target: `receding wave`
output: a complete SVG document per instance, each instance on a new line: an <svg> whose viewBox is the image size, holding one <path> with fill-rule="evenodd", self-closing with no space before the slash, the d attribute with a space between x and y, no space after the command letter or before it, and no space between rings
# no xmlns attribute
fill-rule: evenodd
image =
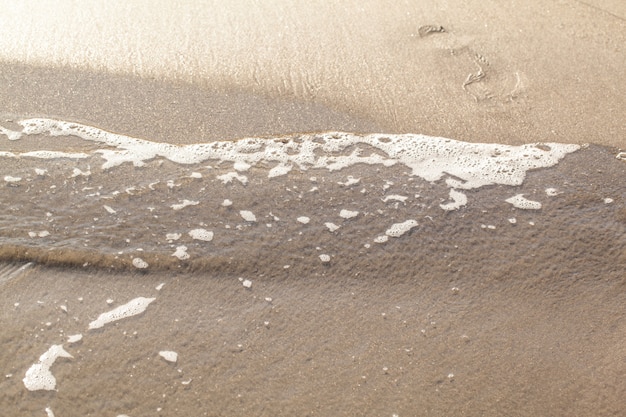
<svg viewBox="0 0 626 417"><path fill-rule="evenodd" d="M283 269L302 259L312 259L324 266L351 251L396 252L406 243L417 239L438 240L433 234L445 234L471 210L479 212L486 207L500 211L501 226L514 227L522 213L541 212L543 203L564 192L556 187L530 191L519 190L529 172L554 166L567 155L580 149L578 145L549 143L518 146L470 143L421 135L359 135L337 132L178 145L130 137L71 122L48 119L27 119L4 124L0 129L3 136L1 197L5 207L0 218L0 259L11 261L34 261L50 265L147 270L248 270L270 260ZM479 224L480 229L496 229L494 224Z"/></svg>

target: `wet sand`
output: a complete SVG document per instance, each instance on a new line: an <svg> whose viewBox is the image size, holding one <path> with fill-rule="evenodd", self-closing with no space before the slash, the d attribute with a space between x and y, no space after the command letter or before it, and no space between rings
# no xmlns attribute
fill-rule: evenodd
<svg viewBox="0 0 626 417"><path fill-rule="evenodd" d="M292 241L261 238L233 254L229 261L193 271L117 272L113 269L30 267L20 273L18 263L3 270L0 289L2 334L3 408L8 415L39 413L48 406L58 415L365 415L594 415L619 415L626 407L623 396L625 322L623 314L626 215L621 179L626 175L626 167L609 148L593 146L568 156L556 167L530 172L525 184L513 190L543 201L541 211L516 209L502 203L512 187L496 186L474 192L474 204L455 212L423 219L419 228L403 238L365 249L362 238L346 225L331 239L328 230L302 226L303 237L294 232ZM63 344L73 359L59 359L51 369L58 381L56 391L26 392L21 380L26 369L53 343ZM144 313L92 331L87 325L100 314L139 296L157 298ZM312 241L334 254L329 264L321 262ZM157 352L173 350L179 354L177 364L167 363ZM543 192L547 185L557 185L561 194L549 197ZM83 333L83 341L67 344L67 335ZM335 195L338 205L353 198L346 192ZM256 191L276 193L274 186L267 182ZM389 208L387 219L404 216ZM242 278L251 280L251 288L244 287ZM372 216L372 228L382 221Z"/></svg>
<svg viewBox="0 0 626 417"><path fill-rule="evenodd" d="M178 143L279 135L305 131L416 132L475 142L527 143L548 141L599 144L569 155L555 167L531 172L521 187L492 186L477 191L474 205L444 214L433 196L437 223L421 217L420 228L402 239L366 250L357 235L341 231L339 239L329 240L327 230L306 229L311 233L290 242L262 240L247 249L249 256L180 270L136 271L44 265L45 258L19 272L29 257L6 259L0 270L0 386L2 415L44 415L47 406L58 416L297 415L389 416L622 415L626 409L624 390L626 321L623 309L626 261L625 163L614 158L626 137L621 109L626 108L623 8L619 2L511 3L505 6L485 1L447 7L443 4L394 9L379 3L367 4L356 18L350 8L330 15L313 2L301 12L284 5L271 20L262 7L240 15L217 14L204 20L249 36L238 44L232 30L217 31L209 40L237 46L217 48L203 61L203 49L183 49L196 61L176 66L176 48L158 36L164 47L151 57L145 22L126 52L87 47L92 55L81 55L81 37L95 46L108 32L55 24L47 35L53 40L74 32L55 50L31 48L30 56L18 55L40 35L4 25L12 43L0 66L0 98L2 119L44 115L83 122L125 134ZM54 343L62 343L74 359L59 359L52 367L58 390L28 392L22 381L25 371ZM86 328L99 314L139 296L157 298L143 314L92 331ZM543 198L541 211L517 210L501 202L515 192ZM298 22L309 16L312 22L303 35L283 21L283 40L267 35L281 15ZM312 241L327 242L334 256L328 265L321 262ZM273 190L267 183L239 196L248 204ZM309 34L330 33L311 60ZM335 194L333 207L361 198L358 191ZM176 42L176 13L171 21L156 20ZM178 362L172 365L157 355L164 349L178 352ZM349 173L377 179L377 172L357 167ZM371 10L382 11L384 24L371 25ZM67 335L83 333L83 341L68 345ZM565 193L548 198L544 189L555 186ZM311 201L312 214L329 209ZM248 33L245 23L263 17ZM267 46L267 57L254 49L260 44ZM246 289L238 278L251 279L252 287ZM1 150L21 150L19 141ZM120 20L130 28L133 13ZM429 25L446 31L419 31Z"/></svg>

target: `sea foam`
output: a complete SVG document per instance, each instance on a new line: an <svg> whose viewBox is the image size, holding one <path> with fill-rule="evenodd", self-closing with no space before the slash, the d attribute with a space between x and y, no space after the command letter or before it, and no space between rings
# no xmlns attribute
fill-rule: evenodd
<svg viewBox="0 0 626 417"><path fill-rule="evenodd" d="M286 140L282 138L271 139L247 138L234 141L221 141L183 145L156 142L113 133L94 127L66 121L41 118L32 118L16 122L22 127L22 131L12 131L5 128L0 133L17 140L24 135L47 134L54 136L71 136L101 144L107 148L93 151L105 160L101 168L109 169L124 163L142 166L148 161L158 157L182 164L195 164L210 160L233 163L239 168L257 165L261 163L274 166L268 170L268 178L285 175L295 166L304 171L313 167L334 171L358 164L380 165L387 167L399 164L405 165L414 175L429 181L437 181L445 177L448 187L456 189L471 189L492 184L521 185L528 170L552 166L566 155L579 149L580 145L550 143L515 146L483 143L468 143L450 139L415 134L389 135L380 134L360 135L338 132L298 135ZM221 179L227 182L237 179L245 184L248 179L234 171ZM12 154L17 157L21 156L40 157L34 154Z"/></svg>

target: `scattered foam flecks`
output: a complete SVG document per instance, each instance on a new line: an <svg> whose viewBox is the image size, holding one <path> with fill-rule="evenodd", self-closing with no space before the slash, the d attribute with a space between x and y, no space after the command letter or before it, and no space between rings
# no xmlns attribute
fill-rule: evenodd
<svg viewBox="0 0 626 417"><path fill-rule="evenodd" d="M54 390L56 387L56 379L50 370L50 369L58 357L68 358L72 358L74 357L64 350L62 345L52 345L45 353L40 356L38 363L32 365L26 372L23 382L25 386L29 391L46 390Z"/></svg>
<svg viewBox="0 0 626 417"><path fill-rule="evenodd" d="M108 312L103 313L95 320L89 324L89 330L101 328L109 323L143 313L151 302L155 301L155 298L138 297Z"/></svg>
<svg viewBox="0 0 626 417"><path fill-rule="evenodd" d="M340 228L341 227L331 222L326 222L324 224L330 232L333 232Z"/></svg>
<svg viewBox="0 0 626 417"><path fill-rule="evenodd" d="M523 197L523 194L518 194L505 200L508 203L512 204L515 208L523 209L538 210L542 208L542 203L530 200Z"/></svg>

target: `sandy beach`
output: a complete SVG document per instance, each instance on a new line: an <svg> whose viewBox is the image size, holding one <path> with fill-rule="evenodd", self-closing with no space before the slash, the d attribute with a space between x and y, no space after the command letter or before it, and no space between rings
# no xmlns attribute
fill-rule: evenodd
<svg viewBox="0 0 626 417"><path fill-rule="evenodd" d="M625 8L620 0L536 2L352 2L334 6L320 2L263 4L241 1L226 6L204 3L107 2L11 5L0 19L0 125L15 130L18 121L36 116L71 121L138 138L179 145L256 137L285 140L304 132L419 133L469 142L513 145L552 142L584 145L552 166L528 171L522 185L493 184L463 191L469 202L454 211L441 208L456 201L448 183L463 182L452 174L432 182L410 175L408 167L358 164L339 170L294 170L269 181L264 164L231 172L247 180L215 181L234 164L209 162L187 166L156 158L139 167L127 163L110 172L80 160L1 159L0 233L0 407L3 415L106 416L400 416L616 416L624 414L626 254L626 162L618 157L626 147ZM38 134L11 141L0 135L0 152L18 154L41 149L89 153L99 148L91 142ZM59 357L49 369L56 379L55 390L28 390L24 378L50 347L59 343L71 357ZM143 313L93 329L88 326L101 315L138 297L155 298ZM175 225L185 231L200 227L211 229L211 254L187 260L181 255L200 253L200 243L188 236L164 239ZM133 187L138 188L92 207L83 195ZM117 252L145 258L155 268L137 269L115 258ZM407 219L417 219L415 228L398 238L384 230ZM541 208L522 209L504 201L521 194ZM46 231L69 236L63 245L46 244ZM86 240L74 239L71 228L82 226L93 234ZM37 231L23 248L15 243L30 229ZM164 255L146 246L153 240L170 250ZM241 209L252 210L259 219L242 221ZM158 355L164 350L178 353L175 362ZM169 216L182 201L184 217ZM103 224L112 213L127 220ZM354 218L337 214L343 209L357 210ZM81 340L69 343L68 336L81 334ZM340 228L329 231L330 217ZM68 200L75 211L61 209Z"/></svg>

